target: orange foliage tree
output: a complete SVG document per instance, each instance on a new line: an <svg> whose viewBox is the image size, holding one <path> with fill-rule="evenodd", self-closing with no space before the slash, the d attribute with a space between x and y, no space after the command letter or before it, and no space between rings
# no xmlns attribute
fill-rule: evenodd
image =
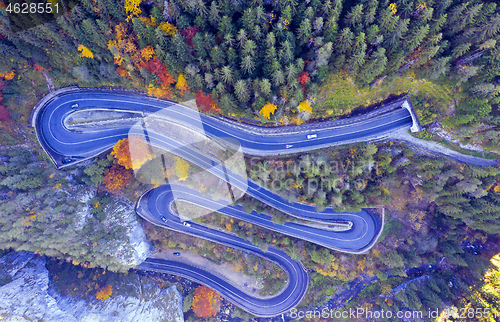
<svg viewBox="0 0 500 322"><path fill-rule="evenodd" d="M200 286L195 289L192 304L192 308L196 316L201 318L205 318L212 317L216 315L220 308L221 297L216 291L205 286Z"/></svg>
<svg viewBox="0 0 500 322"><path fill-rule="evenodd" d="M151 58L152 58L155 53L155 49L151 46L148 46L142 49L141 50L141 55L147 63Z"/></svg>
<svg viewBox="0 0 500 322"><path fill-rule="evenodd" d="M143 137L137 135L133 135L128 138L123 139L117 142L113 148L112 155L118 160L118 164L121 165L127 169L138 169L146 162L154 158L154 156L150 150L149 146Z"/></svg>
<svg viewBox="0 0 500 322"><path fill-rule="evenodd" d="M130 73L124 68L120 66L117 69L118 74L122 77L124 78L128 78L130 75Z"/></svg>
<svg viewBox="0 0 500 322"><path fill-rule="evenodd" d="M33 68L35 70L39 72L45 71L49 71L47 69L41 66L36 63L34 63Z"/></svg>
<svg viewBox="0 0 500 322"><path fill-rule="evenodd" d="M216 107L216 102L212 99L210 94L205 93L200 90L198 90L195 96L195 99L198 107L201 108L201 112L204 113L210 113L208 112L218 113L222 111L220 109Z"/></svg>
<svg viewBox="0 0 500 322"><path fill-rule="evenodd" d="M126 169L115 164L110 168L106 170L105 175L103 181L107 189L112 192L117 192L130 183L132 179L132 175L130 171Z"/></svg>
<svg viewBox="0 0 500 322"><path fill-rule="evenodd" d="M103 287L96 293L96 298L102 301L103 301L110 298L112 294L112 285L108 285Z"/></svg>
<svg viewBox="0 0 500 322"><path fill-rule="evenodd" d="M6 80L12 80L16 74L14 69L13 68L10 72L1 74L0 72L0 78L4 78Z"/></svg>
<svg viewBox="0 0 500 322"><path fill-rule="evenodd" d="M114 63L121 66L124 61L124 57L130 57L130 61L127 59L123 65L129 72L133 69L132 64L142 69L142 64L144 64L144 55L149 56L152 48L147 48L144 52L138 49L136 44L137 42L137 38L130 27L131 26L123 23L115 25L115 36L116 40L112 40L108 41L108 48L114 56ZM126 78L125 72L122 71L121 76Z"/></svg>

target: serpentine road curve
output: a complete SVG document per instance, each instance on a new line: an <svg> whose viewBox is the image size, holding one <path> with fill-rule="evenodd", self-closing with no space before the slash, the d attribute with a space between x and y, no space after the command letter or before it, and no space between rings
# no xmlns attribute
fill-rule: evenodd
<svg viewBox="0 0 500 322"><path fill-rule="evenodd" d="M179 262L149 258L137 268L162 271L185 276L215 289L224 297L254 315L265 317L275 316L286 312L300 303L308 288L308 274L299 262L294 261L283 251L271 247L265 252L250 243L235 236L197 224L184 225L173 209L174 189L176 198L291 236L312 242L335 250L352 253L364 253L372 247L380 235L383 224L377 215L364 210L356 213L338 213L329 208L319 213L313 206L300 203L291 203L273 192L220 166L215 166L211 157L183 146L170 137L152 131L147 133L148 141L154 146L165 148L203 168L237 188L245 189L247 194L271 206L295 217L328 222L348 221L353 224L348 231L331 231L289 222L284 225L273 223L270 216L253 212L249 214L241 207L205 198L197 192L185 187L168 185L162 185L143 194L136 203L137 214L156 225L250 252L276 263L288 274L288 284L278 295L266 300L249 296L223 280L199 268ZM409 111L402 108L396 108L370 118L357 117L355 121L345 125L331 125L327 122L319 122L315 124L289 127L273 133L252 125L241 125L216 117L201 115L196 111L170 101L160 100L140 94L114 90L67 88L51 93L36 106L32 114L32 124L35 128L38 140L57 167L68 166L97 155L110 149L119 140L128 136L132 126L84 130L68 129L64 122L72 112L95 108L114 110L141 112L148 115L167 110L168 115L180 124L192 124L196 119L201 120L205 134L212 138L228 137L237 140L244 154L263 156L294 153L334 145L371 140L402 128L410 128L412 121Z"/></svg>

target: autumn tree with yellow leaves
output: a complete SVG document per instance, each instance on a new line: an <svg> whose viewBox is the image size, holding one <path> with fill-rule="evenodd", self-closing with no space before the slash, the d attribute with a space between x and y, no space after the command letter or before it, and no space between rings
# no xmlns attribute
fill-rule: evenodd
<svg viewBox="0 0 500 322"><path fill-rule="evenodd" d="M312 108L308 100L304 101L302 101L298 106L298 111L301 112L306 112L310 114L312 114Z"/></svg>
<svg viewBox="0 0 500 322"><path fill-rule="evenodd" d="M78 51L82 52L80 54L81 57L92 58L90 59L94 58L93 54L88 48L81 44L79 44L78 47Z"/></svg>
<svg viewBox="0 0 500 322"><path fill-rule="evenodd" d="M180 181L184 181L188 178L190 166L188 162L181 158L176 156L174 156L175 166L175 172L177 176Z"/></svg>
<svg viewBox="0 0 500 322"><path fill-rule="evenodd" d="M182 73L180 74L179 74L177 82L175 86L180 92L183 96L188 89L189 91L188 83L187 85L186 79Z"/></svg>
<svg viewBox="0 0 500 322"><path fill-rule="evenodd" d="M158 27L158 28L166 34L171 36L175 34L178 30L177 27L172 24L168 22L161 22Z"/></svg>
<svg viewBox="0 0 500 322"><path fill-rule="evenodd" d="M108 285L99 289L99 290L96 294L96 298L102 301L103 301L110 298L112 294L112 289L113 291L112 285Z"/></svg>
<svg viewBox="0 0 500 322"><path fill-rule="evenodd" d="M259 113L267 119L270 119L270 115L272 114L274 115L275 110L276 112L277 107L276 105L268 102L268 103L263 106Z"/></svg>
<svg viewBox="0 0 500 322"><path fill-rule="evenodd" d="M139 14L142 12L139 6L141 2L141 0L127 0L125 1L125 5L124 7L127 14L128 15L126 20L127 22L131 20L134 17L139 17Z"/></svg>

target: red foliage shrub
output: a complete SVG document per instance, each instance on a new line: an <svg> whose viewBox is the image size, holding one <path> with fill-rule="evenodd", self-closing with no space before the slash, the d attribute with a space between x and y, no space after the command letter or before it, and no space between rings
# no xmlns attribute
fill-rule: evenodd
<svg viewBox="0 0 500 322"><path fill-rule="evenodd" d="M215 101L212 99L210 94L205 93L200 90L198 90L195 96L195 99L198 107L200 107L202 113L207 113L211 112L214 113L218 113L221 111L216 105Z"/></svg>
<svg viewBox="0 0 500 322"><path fill-rule="evenodd" d="M308 72L302 71L298 78L299 83L302 85L302 88L305 95L305 85L310 79L309 75L308 77Z"/></svg>
<svg viewBox="0 0 500 322"><path fill-rule="evenodd" d="M148 61L148 62L143 64L143 68L145 68L150 72L156 74L162 86L166 88L177 81L169 74L167 69L163 63L156 57L153 57L155 58Z"/></svg>
<svg viewBox="0 0 500 322"><path fill-rule="evenodd" d="M191 26L181 31L181 35L185 38L188 44L191 48L194 48L194 46L192 42L193 37L197 34L196 33L200 32L199 28L196 24L195 26Z"/></svg>

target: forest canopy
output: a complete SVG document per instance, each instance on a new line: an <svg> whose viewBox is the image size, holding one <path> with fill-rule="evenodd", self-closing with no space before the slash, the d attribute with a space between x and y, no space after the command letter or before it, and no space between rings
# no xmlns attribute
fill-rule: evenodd
<svg viewBox="0 0 500 322"><path fill-rule="evenodd" d="M495 2L447 0L443 1L374 0L280 1L179 0L144 2L129 0L116 3L111 0L83 0L69 13L53 21L16 34L9 29L7 15L3 12L0 19L0 51L4 57L12 57L0 67L0 73L21 72L35 66L47 71L54 80L55 88L73 84L109 84L140 89L154 96L179 100L195 98L203 111L285 121L306 119L314 113L319 94L318 89L333 72L362 87L374 87L400 77L411 71L421 78L437 80L450 86L458 86L468 95L459 95L460 104L446 124L450 126L465 125L480 121L491 112L498 102L496 78L500 68L500 54L496 47L500 25L500 12ZM422 102L423 115L436 115L432 102ZM478 103L482 107L472 115L464 116ZM305 113L302 107L309 106Z"/></svg>

